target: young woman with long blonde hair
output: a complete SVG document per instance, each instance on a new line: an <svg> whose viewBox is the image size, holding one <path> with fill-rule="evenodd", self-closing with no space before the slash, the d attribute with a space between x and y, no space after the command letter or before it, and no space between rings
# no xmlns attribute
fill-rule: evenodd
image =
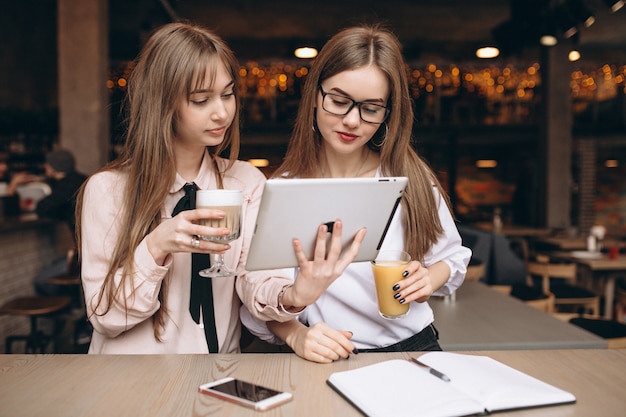
<svg viewBox="0 0 626 417"><path fill-rule="evenodd" d="M331 38L316 57L306 78L295 126L284 162L274 175L282 177L364 177L405 176L409 178L408 186L380 249L396 249L408 252L413 260L400 279L393 287L395 302L411 304L410 312L403 318L391 321L379 316L371 267L369 263L353 263L328 288L318 299L301 313L298 320L282 323L270 323L269 328L299 355L312 361L325 362L347 357L352 351L440 350L432 310L426 302L432 294L446 295L454 292L463 281L471 251L462 246L445 193L433 172L412 146L412 130L414 117L405 64L399 42L393 33L381 27L364 25L343 30ZM263 324L246 319L244 314L244 323L265 339L271 339L264 331Z"/></svg>
<svg viewBox="0 0 626 417"><path fill-rule="evenodd" d="M158 28L143 47L129 80L127 93L128 127L124 149L121 155L89 178L78 196L77 213L77 236L82 262L81 274L88 317L94 328L89 353L231 353L239 351L241 328L238 311L243 302L260 319L286 320L291 318L286 309L299 310L285 299L279 309L278 295L293 281L277 272L245 272L244 267L265 180L263 174L247 162L237 160L239 145L239 108L237 90L239 66L232 52L218 36L203 27L184 23L173 23ZM229 234L228 229L201 226L197 220L224 217L221 210L196 209L192 201L195 189L241 189L243 196L241 237L229 244L213 243L197 237ZM192 253L208 258L209 254L225 254L225 263L239 274L235 277L202 278L192 271ZM219 157L228 151L228 158ZM304 277L314 279L314 273Z"/></svg>

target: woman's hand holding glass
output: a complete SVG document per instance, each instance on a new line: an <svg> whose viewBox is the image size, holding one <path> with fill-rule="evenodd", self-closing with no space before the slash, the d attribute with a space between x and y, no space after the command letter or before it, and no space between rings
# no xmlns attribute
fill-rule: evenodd
<svg viewBox="0 0 626 417"><path fill-rule="evenodd" d="M366 233L366 229L361 229L355 236L352 242L343 254L341 241L342 227L341 220L336 220L334 224L330 239L331 244L327 245L328 225L321 225L318 229L313 259L309 260L298 239L294 239L293 246L299 266L299 272L293 285L284 292L282 299L282 305L301 309L316 301L323 292L342 274L345 269L356 257Z"/></svg>
<svg viewBox="0 0 626 417"><path fill-rule="evenodd" d="M404 300L404 303L409 303L413 301L424 302L428 300L434 291L434 287L431 278L430 270L417 261L411 261L408 267L406 268L407 276L398 282L393 288L395 292L397 300Z"/></svg>
<svg viewBox="0 0 626 417"><path fill-rule="evenodd" d="M198 239L198 236L211 236L220 237L229 235L230 231L223 227L210 227L197 224L202 219L221 219L225 217L225 213L221 210L207 209L203 208L184 211L171 218L164 218L158 226L146 237L148 249L158 265L163 265L167 256L172 253L185 252L212 254L222 254L231 248L228 243L217 243Z"/></svg>
<svg viewBox="0 0 626 417"><path fill-rule="evenodd" d="M216 243L227 243L240 238L243 195L240 190L236 190L214 189L215 190L198 190L196 194L196 208L208 208L222 211L225 215L219 219L207 218L200 221L201 224L217 228L227 228L229 233L220 236L201 234L199 235L200 239ZM235 275L235 272L228 268L224 262L223 253L217 253L210 268L202 269L198 275L208 278L219 277L229 277ZM200 246L199 240L194 240L193 245Z"/></svg>

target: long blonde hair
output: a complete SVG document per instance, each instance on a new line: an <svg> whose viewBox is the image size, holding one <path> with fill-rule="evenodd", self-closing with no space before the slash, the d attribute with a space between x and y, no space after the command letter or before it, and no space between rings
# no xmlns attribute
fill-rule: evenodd
<svg viewBox="0 0 626 417"><path fill-rule="evenodd" d="M159 224L161 215L160 211L176 175L176 170L173 146L176 118L176 106L182 97L186 98L203 83L208 68L215 75L218 65L224 65L237 86L239 65L233 53L219 37L206 28L186 23L171 23L158 28L148 40L140 53L128 82L126 101L128 127L124 149L120 156L99 171L117 170L124 173L127 179L125 187L120 229L126 232L118 236L107 274L97 299L93 314L106 314L119 294L126 300L125 285L132 278L134 267L133 261L136 248L145 236ZM220 185L223 173L219 172L214 158L229 148L229 168L237 158L240 144L239 127L239 103L235 115L222 143L210 150L213 157L213 165ZM159 297L161 307L153 317L155 338L159 339L165 321L168 281L166 277L161 286ZM78 195L76 212L78 248L81 247L81 218L84 184ZM121 282L115 286L114 275L119 268L123 270Z"/></svg>
<svg viewBox="0 0 626 417"><path fill-rule="evenodd" d="M390 97L387 105L391 110L388 118L368 144L369 148L380 154L382 174L386 176L406 176L410 179L402 203L405 215L405 227L404 246L414 259L423 260L425 254L444 231L438 215L438 204L433 194L433 187L438 188L449 210L448 198L430 167L412 148L412 131L414 116L407 74L407 66L402 55L400 43L394 34L378 25L363 25L346 29L333 36L325 45L315 59L306 78L294 129L283 164L276 171L275 176L304 177L313 177L317 175L322 153L323 140L316 127L315 113L319 87L323 81L341 72L371 65L378 67L386 76L390 85Z"/></svg>

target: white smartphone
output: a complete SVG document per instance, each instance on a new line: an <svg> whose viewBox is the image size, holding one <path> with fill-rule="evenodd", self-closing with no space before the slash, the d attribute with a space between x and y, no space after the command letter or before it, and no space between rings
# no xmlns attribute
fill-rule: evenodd
<svg viewBox="0 0 626 417"><path fill-rule="evenodd" d="M287 402L292 399L292 394L288 392L282 392L231 377L227 377L216 381L204 384L199 387L199 392L251 408L257 410L266 410Z"/></svg>

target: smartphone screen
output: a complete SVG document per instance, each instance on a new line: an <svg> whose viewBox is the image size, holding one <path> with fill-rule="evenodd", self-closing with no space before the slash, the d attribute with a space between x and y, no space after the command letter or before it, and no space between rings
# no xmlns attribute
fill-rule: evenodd
<svg viewBox="0 0 626 417"><path fill-rule="evenodd" d="M232 402L259 410L265 410L292 400L292 394L287 392L283 392L230 377L229 377L210 383L204 384L199 387L200 392Z"/></svg>
<svg viewBox="0 0 626 417"><path fill-rule="evenodd" d="M257 385L247 382L235 379L234 379L212 387L210 389L234 396L245 399L252 402L258 402L277 395L281 392L275 390Z"/></svg>

